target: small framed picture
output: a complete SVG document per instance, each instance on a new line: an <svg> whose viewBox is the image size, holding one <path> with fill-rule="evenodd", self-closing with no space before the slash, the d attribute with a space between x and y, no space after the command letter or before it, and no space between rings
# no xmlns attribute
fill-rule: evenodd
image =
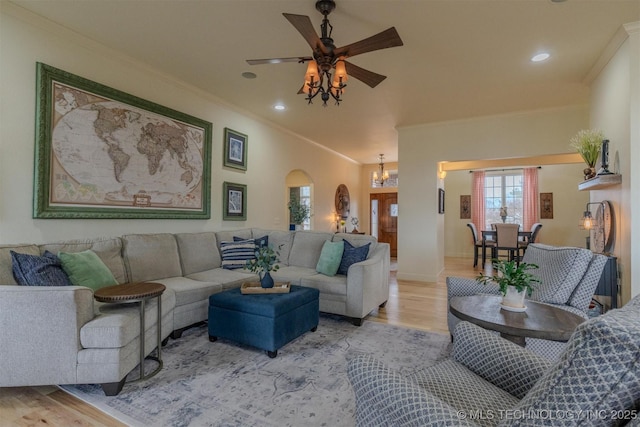
<svg viewBox="0 0 640 427"><path fill-rule="evenodd" d="M242 184L224 182L223 185L223 220L229 220L246 221L247 217L246 212L246 208L247 204L246 200L247 186Z"/></svg>
<svg viewBox="0 0 640 427"><path fill-rule="evenodd" d="M225 127L224 136L224 166L227 167L243 170L247 170L247 152L248 136L239 132L226 128Z"/></svg>
<svg viewBox="0 0 640 427"><path fill-rule="evenodd" d="M540 219L553 219L553 193L540 193Z"/></svg>
<svg viewBox="0 0 640 427"><path fill-rule="evenodd" d="M471 196L469 195L460 195L460 219L471 219Z"/></svg>
<svg viewBox="0 0 640 427"><path fill-rule="evenodd" d="M438 190L438 213L440 214L444 214L445 212L445 190L440 188Z"/></svg>

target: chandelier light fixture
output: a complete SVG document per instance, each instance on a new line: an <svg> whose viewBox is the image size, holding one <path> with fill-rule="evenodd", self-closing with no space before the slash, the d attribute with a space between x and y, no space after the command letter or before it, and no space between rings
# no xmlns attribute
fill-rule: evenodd
<svg viewBox="0 0 640 427"><path fill-rule="evenodd" d="M333 27L330 23L328 16L336 7L335 0L316 0L315 9L323 15L320 37L316 31L308 16L286 13L282 14L303 37L312 49L312 56L306 56L246 60L249 65L268 64L275 64L289 62L308 63L303 86L297 93L306 95L306 99L310 105L313 99L319 95L325 107L332 98L338 106L341 101L348 77L356 78L373 89L387 77L368 70L347 61L351 57L369 52L404 45L396 29L392 27L379 33L356 42L339 47L335 46L332 36Z"/></svg>
<svg viewBox="0 0 640 427"><path fill-rule="evenodd" d="M389 178L389 173L388 171L384 169L384 155L380 153L379 157L379 161L378 168L379 166L379 171L374 171L373 176L373 180L382 187L384 186L384 182L388 180Z"/></svg>
<svg viewBox="0 0 640 427"><path fill-rule="evenodd" d="M310 105L313 99L320 93L323 102L323 106L326 106L328 101L333 98L338 106L342 99L342 95L346 86L346 82L348 78L344 60L339 59L333 63L329 61L323 61L319 64L314 58L308 64L303 88L300 90L307 95L306 99ZM331 69L335 69L332 77Z"/></svg>

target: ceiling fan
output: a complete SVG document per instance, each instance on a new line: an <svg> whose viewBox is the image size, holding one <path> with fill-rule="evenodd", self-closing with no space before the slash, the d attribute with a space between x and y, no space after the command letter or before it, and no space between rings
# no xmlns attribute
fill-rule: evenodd
<svg viewBox="0 0 640 427"><path fill-rule="evenodd" d="M310 103L319 93L325 107L328 100L332 97L339 105L349 75L374 88L387 77L351 64L345 59L361 54L377 50L404 45L394 26L375 35L351 44L336 48L331 35L333 28L329 21L328 16L335 8L335 0L316 0L315 8L324 16L321 26L321 37L318 36L308 16L285 13L283 15L298 31L312 48L312 56L304 56L280 58L247 60L249 65L272 64L287 62L309 63L305 77L305 82L299 92L307 95L306 99Z"/></svg>

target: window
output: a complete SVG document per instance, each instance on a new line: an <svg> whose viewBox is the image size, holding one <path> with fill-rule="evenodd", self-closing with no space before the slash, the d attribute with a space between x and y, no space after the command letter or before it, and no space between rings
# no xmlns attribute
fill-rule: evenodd
<svg viewBox="0 0 640 427"><path fill-rule="evenodd" d="M290 187L290 199L294 199L300 201L300 203L305 205L309 207L311 206L311 186L303 186L299 187ZM311 225L310 218L308 218L301 224L303 230L311 230Z"/></svg>
<svg viewBox="0 0 640 427"><path fill-rule="evenodd" d="M388 170L389 175L388 179L384 181L384 185L381 185L373 179L373 172L371 172L370 177L371 188L382 188L386 187L397 188L398 186L398 170Z"/></svg>
<svg viewBox="0 0 640 427"><path fill-rule="evenodd" d="M522 172L511 172L507 173L488 173L485 177L485 229L491 229L491 224L501 222L523 224L523 176ZM502 207L506 207L506 211L502 211ZM500 214L506 214L505 218Z"/></svg>

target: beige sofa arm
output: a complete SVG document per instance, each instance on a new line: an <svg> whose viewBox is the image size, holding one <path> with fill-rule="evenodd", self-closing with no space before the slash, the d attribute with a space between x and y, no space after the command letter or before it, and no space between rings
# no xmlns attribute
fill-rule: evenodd
<svg viewBox="0 0 640 427"><path fill-rule="evenodd" d="M346 315L353 318L363 318L374 309L387 301L389 292L390 249L388 243L378 243L368 259L350 266L347 275L347 311Z"/></svg>
<svg viewBox="0 0 640 427"><path fill-rule="evenodd" d="M81 327L94 317L93 291L89 288L73 286L52 287L44 286L9 286L1 285L0 290L0 356L0 387L76 383L77 354L80 348L79 332Z"/></svg>

